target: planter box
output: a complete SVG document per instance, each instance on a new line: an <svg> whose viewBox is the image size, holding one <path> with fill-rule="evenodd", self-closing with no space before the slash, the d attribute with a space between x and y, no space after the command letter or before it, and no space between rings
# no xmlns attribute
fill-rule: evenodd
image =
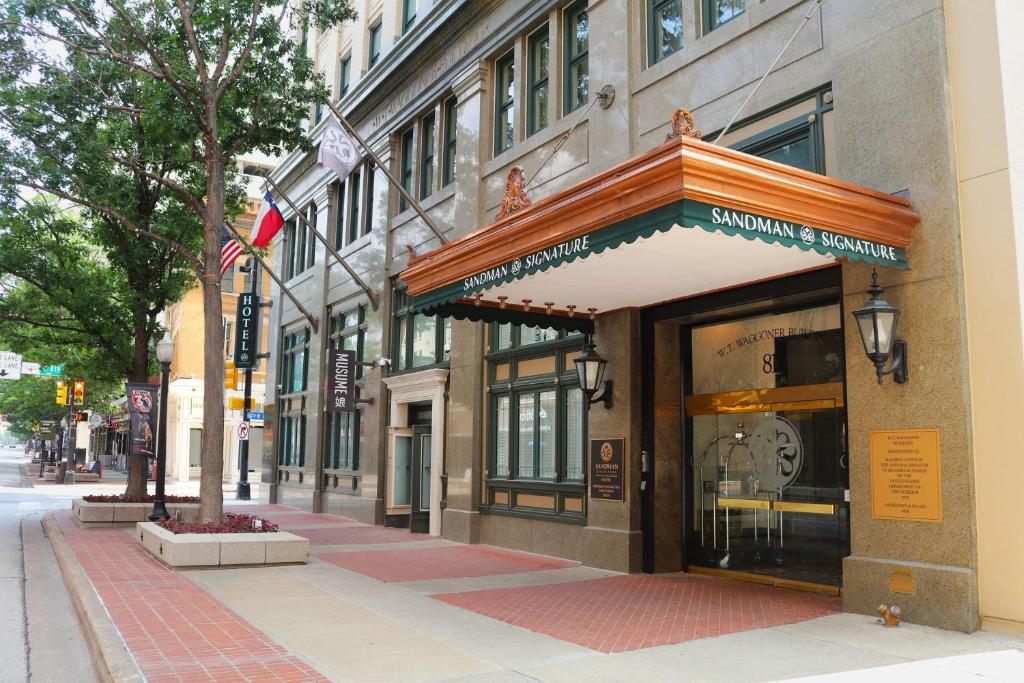
<svg viewBox="0 0 1024 683"><path fill-rule="evenodd" d="M161 561L172 567L253 566L264 566L278 564L304 563L308 561L309 540L286 532L261 533L174 534L152 522L139 522L136 526L136 537L145 549Z"/></svg>
<svg viewBox="0 0 1024 683"><path fill-rule="evenodd" d="M129 503L89 502L82 499L73 501L73 513L80 522L93 524L112 523L136 523L146 521L153 508L153 503ZM166 506L172 518L180 510L182 521L187 522L197 522L199 517L199 503L173 503Z"/></svg>

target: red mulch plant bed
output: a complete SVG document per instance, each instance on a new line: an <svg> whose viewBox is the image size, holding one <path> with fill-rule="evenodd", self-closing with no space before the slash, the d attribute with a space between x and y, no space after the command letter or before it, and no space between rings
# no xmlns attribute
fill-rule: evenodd
<svg viewBox="0 0 1024 683"><path fill-rule="evenodd" d="M197 522L191 523L182 522L172 519L157 523L163 528L177 534L240 533L257 533L278 532L278 525L256 516L242 514L226 513L224 521L218 524L211 522L201 523ZM259 528L254 528L254 522L260 521Z"/></svg>
<svg viewBox="0 0 1024 683"><path fill-rule="evenodd" d="M118 495L89 495L82 497L85 502L109 503L153 503L156 497L150 494L144 495L130 495L120 494ZM185 496L165 495L165 503L194 504L199 504L199 498L194 496Z"/></svg>

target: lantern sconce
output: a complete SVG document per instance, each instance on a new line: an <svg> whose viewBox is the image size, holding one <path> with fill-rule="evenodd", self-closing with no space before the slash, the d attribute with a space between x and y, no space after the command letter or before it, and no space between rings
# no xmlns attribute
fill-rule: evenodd
<svg viewBox="0 0 1024 683"><path fill-rule="evenodd" d="M613 385L612 380L605 380L604 376L607 364L607 360L600 356L596 351L591 335L587 335L583 352L574 360L581 388L588 398L588 405L601 402L607 410L612 407L612 391ZM601 395L594 399L594 395L599 389L603 389Z"/></svg>
<svg viewBox="0 0 1024 683"><path fill-rule="evenodd" d="M878 284L877 271L872 272L872 286L867 290L871 297L865 305L853 312L864 346L866 355L876 367L877 381L881 386L885 375L892 374L895 383L902 384L909 382L909 370L907 358L907 345L904 340L896 339L900 315L900 310L880 297L884 290Z"/></svg>

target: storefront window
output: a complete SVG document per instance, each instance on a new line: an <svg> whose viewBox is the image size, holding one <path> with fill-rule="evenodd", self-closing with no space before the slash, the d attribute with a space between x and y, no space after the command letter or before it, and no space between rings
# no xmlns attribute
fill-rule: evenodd
<svg viewBox="0 0 1024 683"><path fill-rule="evenodd" d="M352 412L327 413L325 423L327 431L327 450L325 466L330 469L358 470L360 466L359 457L361 443L363 439L361 415L357 410ZM332 348L355 351L357 364L356 369L357 384L360 384L363 376L363 367L366 325L365 320L365 305L361 305L353 309L332 317L330 343Z"/></svg>
<svg viewBox="0 0 1024 683"><path fill-rule="evenodd" d="M305 431L306 421L305 408L306 398L304 394L307 386L309 335L308 327L285 333L282 342L281 367L281 387L279 395L280 435L279 464L283 466L303 466L305 458Z"/></svg>
<svg viewBox="0 0 1024 683"><path fill-rule="evenodd" d="M429 316L412 312L409 299L402 288L398 288L394 294L394 370L401 371L423 368L448 362L451 345L451 318Z"/></svg>

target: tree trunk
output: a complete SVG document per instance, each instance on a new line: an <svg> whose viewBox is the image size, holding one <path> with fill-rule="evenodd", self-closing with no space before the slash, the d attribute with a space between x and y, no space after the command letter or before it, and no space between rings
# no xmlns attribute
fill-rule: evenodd
<svg viewBox="0 0 1024 683"><path fill-rule="evenodd" d="M216 146L207 144L207 186L206 209L203 219L204 241L203 245L204 267L202 282L204 325L204 399L200 494L200 520L218 522L223 520L224 424L224 347L220 282L220 258L224 213L224 166Z"/></svg>
<svg viewBox="0 0 1024 683"><path fill-rule="evenodd" d="M127 381L132 382L146 382L149 375L149 347L150 335L146 325L136 324L134 330L133 368ZM128 478L125 494L129 496L138 496L145 495L147 491L147 480L148 458L128 455Z"/></svg>

